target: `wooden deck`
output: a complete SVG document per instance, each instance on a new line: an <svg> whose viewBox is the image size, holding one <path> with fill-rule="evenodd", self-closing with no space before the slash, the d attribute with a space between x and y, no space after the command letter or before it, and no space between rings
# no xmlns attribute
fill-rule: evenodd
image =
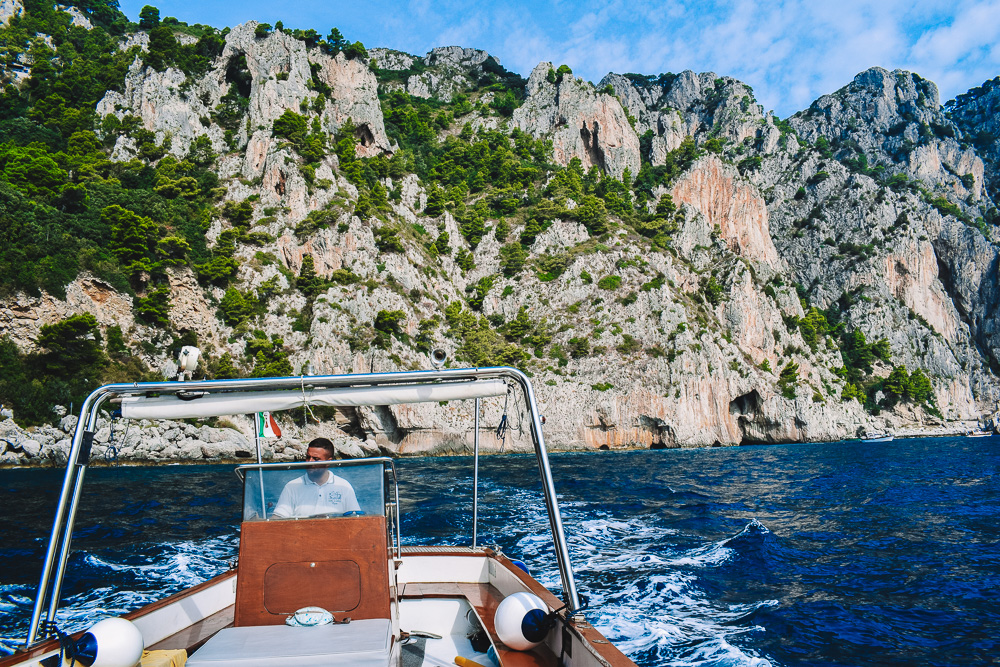
<svg viewBox="0 0 1000 667"><path fill-rule="evenodd" d="M232 605L148 647L147 650L184 649L190 655L221 629L233 626L234 621L235 605Z"/></svg>

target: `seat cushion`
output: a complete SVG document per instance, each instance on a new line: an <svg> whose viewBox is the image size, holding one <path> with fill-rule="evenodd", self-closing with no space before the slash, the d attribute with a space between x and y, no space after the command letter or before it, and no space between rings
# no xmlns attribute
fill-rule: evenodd
<svg viewBox="0 0 1000 667"><path fill-rule="evenodd" d="M390 621L386 619L366 619L349 623L311 627L271 626L252 626L227 628L220 631L193 654L187 661L187 667L217 667L221 665L244 667L317 666L388 667L393 647Z"/></svg>

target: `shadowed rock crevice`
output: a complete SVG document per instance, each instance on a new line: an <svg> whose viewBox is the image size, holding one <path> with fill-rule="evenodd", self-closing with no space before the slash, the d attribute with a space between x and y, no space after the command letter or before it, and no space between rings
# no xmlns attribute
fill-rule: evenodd
<svg viewBox="0 0 1000 667"><path fill-rule="evenodd" d="M968 323L968 314L964 304L960 298L956 298L953 273L950 266L942 257L941 253L935 247L935 254L937 262L939 280L946 293L953 299L957 311L962 320Z"/></svg>
<svg viewBox="0 0 1000 667"><path fill-rule="evenodd" d="M362 124L356 127L354 134L356 139L362 147L367 147L372 146L375 142L375 138L370 126L367 124Z"/></svg>
<svg viewBox="0 0 1000 667"><path fill-rule="evenodd" d="M957 282L956 272L963 269L959 266L954 266L948 261L947 246L939 250L935 245L935 255L937 262L938 278L943 289L953 303L957 314L961 321L967 325L971 334L971 342L985 359L989 367L996 373L1000 368L1000 353L995 335L992 331L1000 296L996 286L995 279L999 258L993 257L982 275L984 283L980 284L974 309L970 309L970 304Z"/></svg>
<svg viewBox="0 0 1000 667"><path fill-rule="evenodd" d="M606 173L606 168L604 152L600 145L600 126L597 121L593 121L591 130L588 128L585 120L580 130L581 136L591 163L597 166L602 172Z"/></svg>
<svg viewBox="0 0 1000 667"><path fill-rule="evenodd" d="M365 440L367 435L361 423L361 419L357 409L353 407L338 407L336 410L335 420L338 428L350 436L361 440Z"/></svg>
<svg viewBox="0 0 1000 667"><path fill-rule="evenodd" d="M244 53L240 52L231 56L226 66L225 81L231 85L235 85L238 93L242 97L249 98L251 94L252 79L252 75L248 67L246 57Z"/></svg>
<svg viewBox="0 0 1000 667"><path fill-rule="evenodd" d="M781 432L781 426L766 416L763 409L764 402L758 390L754 389L747 393L739 396L730 402L729 411L734 418L741 432L741 445L746 444L771 443L778 441L775 435Z"/></svg>
<svg viewBox="0 0 1000 667"><path fill-rule="evenodd" d="M670 449L679 447L677 441L675 429L662 419L644 415L639 417L639 427L652 435L650 446L651 449Z"/></svg>
<svg viewBox="0 0 1000 667"><path fill-rule="evenodd" d="M406 429L401 429L393 412L388 406L374 406L372 409L372 420L377 424L376 429L387 439L392 443L397 445L404 439L407 434Z"/></svg>
<svg viewBox="0 0 1000 667"><path fill-rule="evenodd" d="M737 397L730 402L730 414L751 417L760 410L763 404L762 398L755 388L748 393Z"/></svg>

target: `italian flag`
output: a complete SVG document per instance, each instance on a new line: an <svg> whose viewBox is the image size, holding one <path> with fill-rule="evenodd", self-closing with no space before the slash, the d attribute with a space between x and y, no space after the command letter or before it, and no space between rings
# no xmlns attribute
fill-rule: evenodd
<svg viewBox="0 0 1000 667"><path fill-rule="evenodd" d="M270 412L261 412L257 414L257 434L258 438L281 438L281 430Z"/></svg>

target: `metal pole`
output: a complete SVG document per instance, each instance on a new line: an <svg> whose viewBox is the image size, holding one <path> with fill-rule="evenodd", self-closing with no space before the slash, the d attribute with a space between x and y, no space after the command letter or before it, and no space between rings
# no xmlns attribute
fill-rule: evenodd
<svg viewBox="0 0 1000 667"><path fill-rule="evenodd" d="M33 611L25 644L26 649L35 641L41 621L41 617L49 587L51 571L61 546L62 530L69 505L73 496L73 482L77 467L69 461L66 471L50 535L45 558L36 595ZM71 452L76 450L77 435L74 435L74 443Z"/></svg>
<svg viewBox="0 0 1000 667"><path fill-rule="evenodd" d="M49 586L51 570L61 545L62 528L66 511L71 501L72 493L72 484L75 473L75 465L68 464L48 543L45 560L39 582L28 632L25 643L25 648L29 647L35 640L40 625L42 612Z"/></svg>
<svg viewBox="0 0 1000 667"><path fill-rule="evenodd" d="M52 580L52 590L47 615L49 621L55 620L61 596L61 589L68 561L72 538L72 531L75 524L75 520L81 494L86 465L80 465L77 473L74 486L73 499L69 509L69 515L66 524L66 531L63 537L61 550L55 575Z"/></svg>
<svg viewBox="0 0 1000 667"><path fill-rule="evenodd" d="M70 505L75 494L74 482L77 470L76 462L82 445L90 404L95 401L98 405L106 392L104 388L99 388L90 394L81 407L68 458L66 471L55 515L40 579L28 632L25 643L26 648L36 641L51 578L52 570L57 554L61 552L63 533L63 528L66 523ZM72 532L72 524L70 520L69 528Z"/></svg>
<svg viewBox="0 0 1000 667"><path fill-rule="evenodd" d="M262 454L259 433L263 425L259 421L259 413L254 413L254 435L258 466L262 464ZM257 471L259 481L261 498L262 516L263 520L269 520L267 516L266 503L264 490L262 469Z"/></svg>
<svg viewBox="0 0 1000 667"><path fill-rule="evenodd" d="M394 507L394 515L393 519L395 527L395 558L401 558L401 528L399 506L399 495L398 480L392 459L388 459L386 463L388 464L393 479Z"/></svg>
<svg viewBox="0 0 1000 667"><path fill-rule="evenodd" d="M474 486L473 507L472 546L474 550L477 546L477 530L478 508L478 477L479 465L480 411L480 398L475 398L474 443Z"/></svg>
<svg viewBox="0 0 1000 667"><path fill-rule="evenodd" d="M100 397L90 408L87 421L85 427L84 442L81 448L81 453L75 463L78 468L74 482L73 499L69 507L67 520L63 530L62 544L55 574L52 580L47 619L54 622L61 598L61 590L68 561L71 547L76 515L82 491L83 481L90 457L94 434L98 429Z"/></svg>
<svg viewBox="0 0 1000 667"><path fill-rule="evenodd" d="M521 371L510 369L523 389L530 414L530 421L544 494L563 588L563 598L573 611L581 607L576 587L574 577L570 564L570 560L550 467L544 442L536 400L529 380Z"/></svg>

